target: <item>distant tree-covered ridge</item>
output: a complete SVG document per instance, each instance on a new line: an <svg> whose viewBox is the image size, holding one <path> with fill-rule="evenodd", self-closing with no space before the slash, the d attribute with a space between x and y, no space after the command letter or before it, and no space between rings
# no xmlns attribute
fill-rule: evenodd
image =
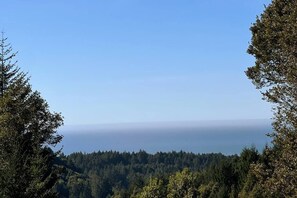
<svg viewBox="0 0 297 198"><path fill-rule="evenodd" d="M74 153L57 159L59 164L64 166L67 170L62 178L56 187L60 197L102 198L109 197L204 197L236 197L240 195L245 198L249 187L255 188L254 178L249 178L249 166L263 159L255 148L244 149L240 155L226 156L222 154L197 154L182 152L169 152L167 153L159 152L155 154L149 154L144 151L134 153L109 151L105 152L97 152L88 154L84 153Z"/></svg>
<svg viewBox="0 0 297 198"><path fill-rule="evenodd" d="M50 149L50 146L54 146L61 141L61 136L56 133L56 130L63 122L61 115L57 113L50 112L48 104L46 102L37 91L33 91L29 83L29 79L25 73L21 71L14 60L15 54L3 33L0 39L0 197L7 198L27 198L56 197L57 195L53 188L59 177L59 168L54 164L54 160L57 154Z"/></svg>

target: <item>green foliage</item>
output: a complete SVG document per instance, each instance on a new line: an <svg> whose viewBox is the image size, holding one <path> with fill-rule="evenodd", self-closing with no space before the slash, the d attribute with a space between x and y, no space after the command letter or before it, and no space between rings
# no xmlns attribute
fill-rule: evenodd
<svg viewBox="0 0 297 198"><path fill-rule="evenodd" d="M134 198L157 197L211 197L215 198L226 197L238 197L240 194L242 198L252 194L248 191L254 188L255 195L257 186L253 182L257 180L250 179L250 173L249 169L250 165L256 163L260 160L264 161L256 149L252 148L245 148L239 156L224 156L221 154L197 154L181 152L177 152L149 154L143 151L136 153L122 153L110 151L106 152L98 152L89 154L75 153L61 158L61 162L68 171L64 180L57 185L57 191L65 197L72 195L78 197L91 192L90 197L109 197Z"/></svg>
<svg viewBox="0 0 297 198"><path fill-rule="evenodd" d="M198 189L198 191L199 197L204 198L216 197L217 193L218 193L219 187L218 183L211 181L209 183L205 184L201 184Z"/></svg>
<svg viewBox="0 0 297 198"><path fill-rule="evenodd" d="M238 197L243 198L262 198L266 197L264 192L259 184L259 182L256 177L254 173L253 172L249 172L249 174L248 174L243 187L242 188L238 196Z"/></svg>
<svg viewBox="0 0 297 198"><path fill-rule="evenodd" d="M297 98L297 7L297 0L273 0L263 13L256 21L251 28L252 34L252 42L247 51L256 58L255 66L248 68L246 74L251 79L258 89L261 89L266 100L275 104L274 109L274 133L270 135L273 137L273 148L267 148L265 152L270 158L264 163L260 163L254 166L254 172L257 177L262 188L266 190L266 196L287 197L293 197L297 196L297 182L296 178L297 170Z"/></svg>
<svg viewBox="0 0 297 198"><path fill-rule="evenodd" d="M136 196L134 197L139 198L162 198L166 197L166 188L163 181L160 179L154 178L149 180L149 184L148 185L143 187L142 191Z"/></svg>
<svg viewBox="0 0 297 198"><path fill-rule="evenodd" d="M62 117L58 114L49 112L48 105L38 92L33 92L25 74L19 70L15 63L12 63L15 55L12 50L9 44L6 44L6 39L2 37L0 41L0 111L0 197L54 197L53 187L58 179L59 169L53 164L56 154L48 146L54 146L61 141L61 136L57 135L55 129L62 124Z"/></svg>
<svg viewBox="0 0 297 198"><path fill-rule="evenodd" d="M168 186L168 193L167 197L170 198L177 198L181 197L188 198L192 198L197 197L197 188L199 184L198 181L198 176L190 171L190 170L186 168L186 169L182 170L184 171L178 172L174 175L170 176Z"/></svg>

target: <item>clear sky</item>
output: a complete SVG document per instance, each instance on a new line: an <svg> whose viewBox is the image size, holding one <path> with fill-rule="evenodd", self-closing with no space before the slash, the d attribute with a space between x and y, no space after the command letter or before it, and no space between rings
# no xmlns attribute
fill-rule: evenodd
<svg viewBox="0 0 297 198"><path fill-rule="evenodd" d="M108 123L212 120L257 119L269 119L272 115L269 104L261 100L261 95L243 73L247 67L253 65L254 59L245 52L251 37L249 28L256 18L270 1L264 0L101 0L11 0L1 2L0 26L18 53L19 66L30 75L33 88L41 92L53 111L62 112L66 125L79 124L99 124Z"/></svg>

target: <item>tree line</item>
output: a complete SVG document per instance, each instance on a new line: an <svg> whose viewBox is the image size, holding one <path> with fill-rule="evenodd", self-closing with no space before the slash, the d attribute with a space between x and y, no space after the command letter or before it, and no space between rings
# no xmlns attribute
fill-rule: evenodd
<svg viewBox="0 0 297 198"><path fill-rule="evenodd" d="M155 154L149 154L144 151L140 151L136 153L129 153L125 152L121 153L113 151L103 152L96 152L88 154L80 153L74 153L67 156L61 156L58 163L64 166L66 171L62 179L60 179L56 188L60 197L78 197L82 198L103 197L119 197L124 198L129 197L140 198L153 197L157 198L170 197L236 197L241 193L242 197L250 192L250 188L257 190L253 183L255 181L252 177L248 178L250 164L260 161L262 157L255 148L245 148L240 155L226 156L220 153L214 154L198 154L182 152L169 152L167 153L159 152Z"/></svg>

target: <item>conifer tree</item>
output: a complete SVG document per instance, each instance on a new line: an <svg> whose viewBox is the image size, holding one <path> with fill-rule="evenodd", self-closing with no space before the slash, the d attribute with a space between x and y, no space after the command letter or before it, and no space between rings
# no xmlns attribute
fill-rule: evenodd
<svg viewBox="0 0 297 198"><path fill-rule="evenodd" d="M0 59L1 63L0 64L1 73L0 82L0 95L3 96L4 92L7 88L8 85L12 83L13 80L15 80L19 71L19 69L16 65L17 62L13 62L13 58L15 57L17 53L14 53L13 54L11 45L6 43L7 38L4 38L4 33L2 33L1 43L0 46L1 50Z"/></svg>
<svg viewBox="0 0 297 198"><path fill-rule="evenodd" d="M33 91L29 83L29 79L25 73L21 72L14 59L17 53L13 53L11 45L7 43L7 39L2 35L0 42L0 136L0 197L16 198L37 197L55 197L56 195L53 191L53 187L58 179L59 169L53 162L58 152L53 152L50 147L54 146L60 142L63 137L56 133L56 129L63 124L62 116L58 113L54 113L50 112L49 107L45 100L41 97L39 92Z"/></svg>
<svg viewBox="0 0 297 198"><path fill-rule="evenodd" d="M265 100L273 103L274 117L273 124L274 132L271 134L273 147L265 149L264 155L269 158L254 167L254 171L263 189L268 193L264 196L287 197L297 197L297 100L297 0L273 0L271 4L267 6L262 14L251 27L252 36L252 40L247 52L256 58L255 66L249 67L246 73L258 89L262 91Z"/></svg>

